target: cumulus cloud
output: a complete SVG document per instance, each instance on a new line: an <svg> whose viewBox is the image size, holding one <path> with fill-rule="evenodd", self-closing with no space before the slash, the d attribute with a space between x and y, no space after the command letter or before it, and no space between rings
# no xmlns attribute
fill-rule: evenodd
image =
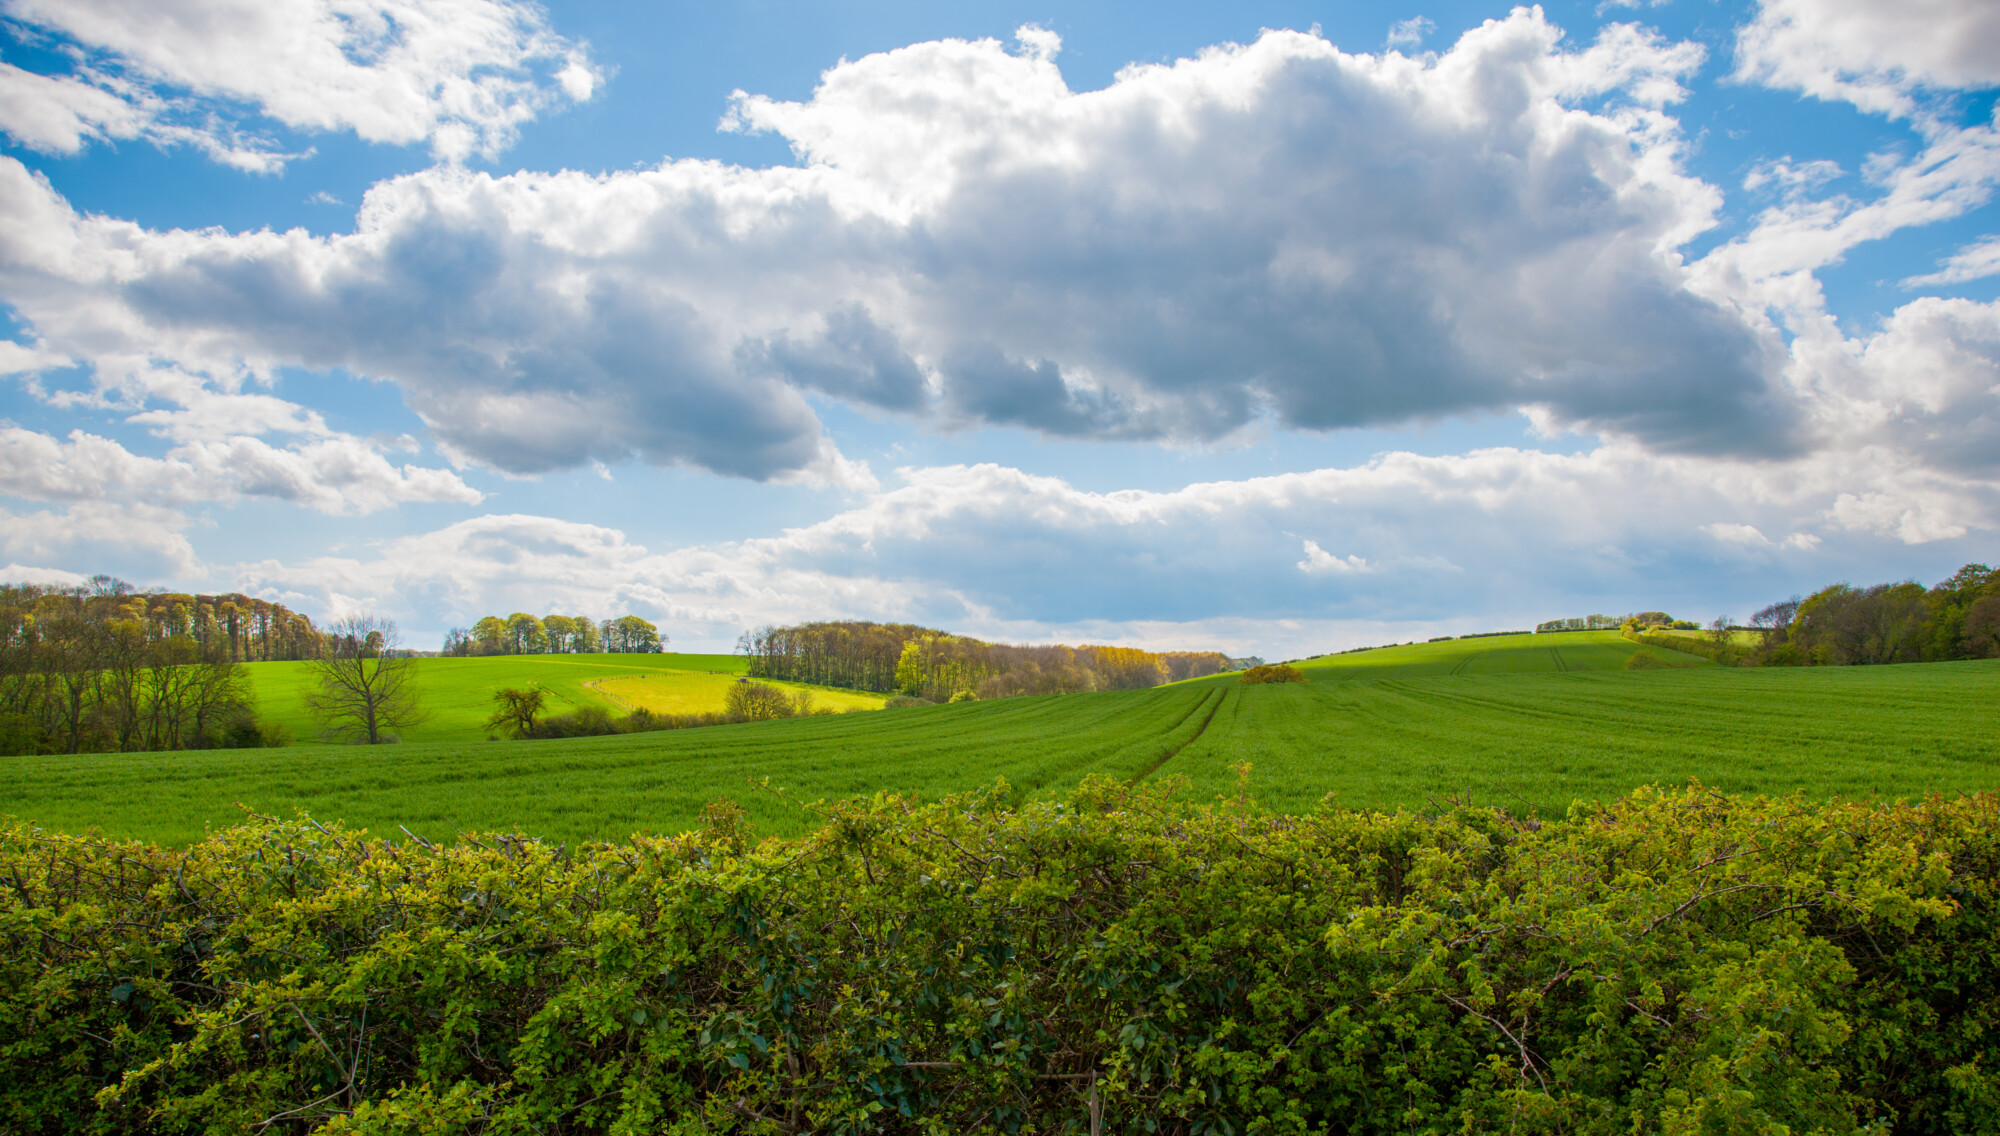
<svg viewBox="0 0 2000 1136"><path fill-rule="evenodd" d="M1212 441L1257 423L1326 430L1535 405L1555 424L1629 434L1665 451L1785 453L1801 444L1780 338L1757 311L1706 291L1675 249L1712 225L1719 192L1679 170L1679 128L1665 112L1703 52L1621 24L1576 49L1536 11L1524 10L1473 30L1435 59L1344 54L1317 36L1278 31L1166 65L1129 67L1104 91L1071 92L1054 64L1055 36L1028 30L1015 52L995 41L925 43L836 65L804 103L740 95L727 124L783 135L802 164L754 170L692 160L602 175L425 171L371 189L352 234L164 232L79 213L18 164L0 162L0 289L54 349L92 360L148 358L205 374L336 367L395 383L449 453L516 474L636 458L762 478L838 464L806 393L948 426L1013 425L1055 436Z"/></svg>
<svg viewBox="0 0 2000 1136"><path fill-rule="evenodd" d="M13 560L50 564L119 565L122 571L139 578L191 579L203 575L205 568L186 535L191 520L181 509L140 502L84 499L61 508L21 511L0 506L0 554ZM64 582L59 578L44 578L40 582Z"/></svg>
<svg viewBox="0 0 2000 1136"><path fill-rule="evenodd" d="M5 15L71 49L78 62L72 75L41 75L0 64L0 127L21 145L51 153L74 153L96 140L144 137L163 144L190 144L244 170L273 171L291 157L236 121L244 109L296 130L353 132L366 141L399 144L428 142L437 156L452 160L504 150L524 123L563 101L587 101L604 78L584 46L553 33L539 7L521 0L148 0L5 0Z"/></svg>
<svg viewBox="0 0 2000 1136"><path fill-rule="evenodd" d="M1762 0L1756 17L1738 30L1736 76L1741 80L1800 91L1818 98L1850 102L1868 112L1903 116L1919 114L1926 91L1976 89L2000 85L2000 9L1984 0L1904 0L1888 5L1875 0Z"/></svg>
<svg viewBox="0 0 2000 1136"><path fill-rule="evenodd" d="M483 497L450 471L390 463L374 446L350 436L331 435L280 448L251 436L191 437L158 459L134 454L116 441L77 430L64 439L13 426L0 426L0 495L35 501L61 503L103 502L137 504L163 509L256 497L276 499L328 514L366 514L409 501L445 501L476 505Z"/></svg>
<svg viewBox="0 0 2000 1136"><path fill-rule="evenodd" d="M1441 457L1386 453L1363 465L1154 491L1089 492L1059 479L992 464L902 469L900 481L823 520L768 536L655 551L608 527L540 516L490 515L384 543L362 555L239 567L239 583L316 609L393 609L412 626L447 627L496 610L636 611L663 622L683 642L728 645L742 629L764 623L840 617L922 622L999 639L1112 639L1153 644L1207 642L1233 650L1315 651L1378 640L1388 626L1487 631L1595 605L1601 610L1685 604L1689 595L1734 588L1744 602L1792 590L1825 570L1826 556L2000 529L2000 484L1928 475L1881 449L1781 463L1651 455L1627 442L1568 456L1506 447ZM1338 535L1338 556L1298 530Z"/></svg>
<svg viewBox="0 0 2000 1136"><path fill-rule="evenodd" d="M1366 572L1372 570L1367 561L1360 557L1351 554L1345 557L1339 557L1327 552L1315 541L1308 539L1303 541L1304 560L1298 561L1297 568L1309 574Z"/></svg>

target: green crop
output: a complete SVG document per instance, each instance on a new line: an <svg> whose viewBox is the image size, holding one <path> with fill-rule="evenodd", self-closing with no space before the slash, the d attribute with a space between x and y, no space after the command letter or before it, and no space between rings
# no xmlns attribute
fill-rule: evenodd
<svg viewBox="0 0 2000 1136"><path fill-rule="evenodd" d="M459 830L503 828L566 840L682 830L716 797L740 801L762 834L798 834L817 822L794 803L895 791L930 798L1008 780L1015 800L1068 789L1092 772L1125 778L1180 774L1204 797L1236 794L1238 764L1251 763L1250 791L1274 809L1304 813L1329 792L1342 806L1391 808L1453 798L1559 814L1574 800L1610 800L1646 784L1697 778L1733 791L1903 797L2000 788L2000 660L1844 668L1720 668L1705 663L1682 670L1619 670L1451 675L1454 660L1416 660L1446 672L1408 678L1409 669L1307 666L1308 683L1243 687L1230 677L1139 692L1061 695L569 741L447 743L9 759L0 812L75 831L90 828L182 845L240 817L235 802L275 815L297 809L391 832L398 823L436 840ZM1555 636L1566 660L1583 635Z"/></svg>
<svg viewBox="0 0 2000 1136"><path fill-rule="evenodd" d="M547 691L546 711L557 715L584 706L600 707L617 716L639 706L658 711L689 713L722 710L727 686L746 670L746 661L731 655L642 654L603 653L415 659L416 679L428 720L400 732L406 742L475 742L485 740L497 690L538 685ZM312 676L308 662L246 663L254 687L259 719L287 727L299 741L313 740L321 727L304 703ZM812 691L819 705L836 710L880 707L882 696L795 683L772 682L786 692Z"/></svg>
<svg viewBox="0 0 2000 1136"><path fill-rule="evenodd" d="M167 843L187 843L242 816L235 803L275 814L303 808L314 815L392 831L399 823L432 838L450 838L454 830L509 828L562 839L679 831L719 796L742 801L762 833L797 833L815 823L792 802L863 796L888 787L931 797L1007 779L1021 796L1075 784L1089 772L1141 778L1197 734L1223 693L1172 687L1148 692L1065 695L558 741L405 744L396 746L301 746L261 750L92 755L9 759L10 778L0 789L0 812L79 831L90 826Z"/></svg>

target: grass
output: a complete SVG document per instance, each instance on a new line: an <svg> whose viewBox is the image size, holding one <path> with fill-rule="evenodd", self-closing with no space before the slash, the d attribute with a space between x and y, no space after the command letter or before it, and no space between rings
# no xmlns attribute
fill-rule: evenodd
<svg viewBox="0 0 2000 1136"><path fill-rule="evenodd" d="M1029 698L573 741L451 743L13 759L0 811L71 832L90 827L173 844L240 817L232 802L285 816L294 808L392 833L398 823L435 840L457 829L509 829L568 840L687 828L707 801L726 795L745 805L761 833L797 833L815 821L794 803L890 790L930 797L1007 780L1017 796L1058 791L1094 772L1127 779L1178 774L1202 797L1237 792L1236 764L1251 763L1250 792L1279 810L1306 810L1330 792L1342 806L1395 808L1453 796L1548 811L1693 777L1724 791L1901 797L2000 789L2000 660L1858 668L1720 668L1693 656L1636 646L1608 632L1426 643L1305 661L1308 683L1243 687L1227 675L1145 691ZM1674 669L1626 670L1636 653L1656 653ZM763 777L786 796L752 788Z"/></svg>
<svg viewBox="0 0 2000 1136"><path fill-rule="evenodd" d="M1626 669L1633 656L1648 656L1670 667L1710 667L1714 663L1695 655L1631 642L1614 631L1484 637L1388 647L1295 662L1312 682L1343 681L1424 676L1551 673ZM1218 676L1193 682L1230 682L1231 676Z"/></svg>
<svg viewBox="0 0 2000 1136"><path fill-rule="evenodd" d="M735 655L655 654L528 655L479 658L425 658L414 660L424 706L432 715L427 721L400 731L405 742L484 742L496 690L539 683L548 693L548 712L560 713L591 704L621 715L635 707L680 713L722 710L725 691L745 669L746 661ZM320 727L303 701L310 682L307 663L295 662L248 663L262 719L283 724L300 740L314 740ZM881 708L883 696L794 683L772 682L774 686L793 691L812 690L815 705L839 710Z"/></svg>
<svg viewBox="0 0 2000 1136"><path fill-rule="evenodd" d="M242 819L234 803L282 816L296 809L389 832L401 823L430 838L449 838L453 829L512 830L565 839L684 829L708 801L724 795L742 802L763 833L796 833L815 821L784 797L752 787L760 779L800 801L870 794L886 788L932 796L1007 779L1021 795L1069 784L1092 770L1126 778L1142 776L1196 733L1228 693L1180 688L1144 692L1054 696L562 741L403 744L383 747L299 746L276 749L13 759L15 775L0 794L0 811L71 832L90 826L173 845L198 839L206 827Z"/></svg>

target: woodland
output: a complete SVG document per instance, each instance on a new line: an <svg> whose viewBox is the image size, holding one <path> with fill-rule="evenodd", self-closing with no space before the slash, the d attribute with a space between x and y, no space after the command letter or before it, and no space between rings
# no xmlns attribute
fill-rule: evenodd
<svg viewBox="0 0 2000 1136"><path fill-rule="evenodd" d="M1235 659L1218 652L1152 652L1126 647L998 644L914 625L848 621L824 621L756 630L741 637L736 651L750 660L752 676L907 695L939 703L967 695L983 699L1022 695L1146 689L1168 682L1206 676L1261 663L1261 658Z"/></svg>

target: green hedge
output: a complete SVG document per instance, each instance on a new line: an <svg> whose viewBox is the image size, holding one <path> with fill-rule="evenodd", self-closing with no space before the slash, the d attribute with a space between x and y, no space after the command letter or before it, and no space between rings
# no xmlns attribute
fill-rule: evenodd
<svg viewBox="0 0 2000 1136"><path fill-rule="evenodd" d="M1000 792L921 807L891 798L838 807L810 838L750 845L727 806L700 833L570 849L504 836L435 847L298 821L258 820L181 851L13 826L0 833L0 1132L682 1133L923 1132L1444 1133L2000 1133L2000 797L1825 805L1652 789L1539 826L1493 809L1271 816L1240 800L1196 808L1162 790L1093 783L1068 800L1004 810Z"/></svg>
<svg viewBox="0 0 2000 1136"><path fill-rule="evenodd" d="M1624 632L1624 637L1634 642L1704 658L1726 666L1741 666L1748 652L1743 646L1733 643L1718 644L1708 639L1653 632L1629 632Z"/></svg>

